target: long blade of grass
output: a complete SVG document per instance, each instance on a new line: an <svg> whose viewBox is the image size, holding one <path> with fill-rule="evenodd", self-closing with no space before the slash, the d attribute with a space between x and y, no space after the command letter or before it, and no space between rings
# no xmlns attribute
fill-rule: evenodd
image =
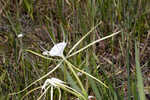
<svg viewBox="0 0 150 100"><path fill-rule="evenodd" d="M24 3L29 13L31 10L31 4L27 1L29 0L24 0Z"/></svg>
<svg viewBox="0 0 150 100"><path fill-rule="evenodd" d="M95 41L94 41L86 46L71 54L66 58L68 58L75 55L80 52L95 44L103 40L107 39L116 35L120 33L122 31L117 31L119 32L116 32L112 34L102 38Z"/></svg>
<svg viewBox="0 0 150 100"><path fill-rule="evenodd" d="M145 97L144 89L142 75L140 66L139 53L139 49L137 48L137 44L135 40L135 55L136 69L137 82L137 86L139 94L140 100L146 100Z"/></svg>
<svg viewBox="0 0 150 100"><path fill-rule="evenodd" d="M129 60L130 62L129 58L130 60L129 53L129 45L127 45L127 54L126 63L128 76L128 100L131 100L131 89L130 91L131 87L131 83L130 80L131 82L130 71L130 64Z"/></svg>
<svg viewBox="0 0 150 100"><path fill-rule="evenodd" d="M10 14L8 14L8 12L4 10L6 14L8 20L11 25L12 29L14 32L17 37L17 35L18 33L13 22L12 21Z"/></svg>
<svg viewBox="0 0 150 100"><path fill-rule="evenodd" d="M81 42L94 30L97 26L98 28L98 24L99 26L102 22L101 21L87 33L85 35L73 46L68 53L68 56Z"/></svg>

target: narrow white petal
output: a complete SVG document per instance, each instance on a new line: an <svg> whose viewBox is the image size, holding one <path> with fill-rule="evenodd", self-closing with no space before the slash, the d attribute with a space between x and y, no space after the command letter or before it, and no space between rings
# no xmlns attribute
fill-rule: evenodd
<svg viewBox="0 0 150 100"><path fill-rule="evenodd" d="M63 42L57 44L55 44L51 50L49 52L50 56L60 56L61 57L62 56L67 43Z"/></svg>
<svg viewBox="0 0 150 100"><path fill-rule="evenodd" d="M42 87L42 89L44 89L45 91L46 86L51 83L49 82L52 80L48 79L47 79Z"/></svg>
<svg viewBox="0 0 150 100"><path fill-rule="evenodd" d="M55 44L51 49L50 51L45 51L42 53L43 55L56 56L62 57L63 55L64 50L67 44L68 43L62 42Z"/></svg>
<svg viewBox="0 0 150 100"><path fill-rule="evenodd" d="M58 84L64 84L65 82L56 78L51 78L51 81Z"/></svg>
<svg viewBox="0 0 150 100"><path fill-rule="evenodd" d="M57 87L59 85L57 84L63 85L65 82L56 78L50 78L52 79L47 79L42 87L42 89L46 90L44 89L49 85L54 86L52 87Z"/></svg>

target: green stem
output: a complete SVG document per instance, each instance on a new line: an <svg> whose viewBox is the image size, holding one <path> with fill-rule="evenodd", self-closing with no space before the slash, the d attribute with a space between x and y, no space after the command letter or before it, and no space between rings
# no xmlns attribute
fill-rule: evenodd
<svg viewBox="0 0 150 100"><path fill-rule="evenodd" d="M77 81L80 86L85 97L89 97L88 96L85 89L84 89L83 85L81 81L72 67L73 66L63 55L62 57L63 59L67 64L69 68L77 80Z"/></svg>
<svg viewBox="0 0 150 100"><path fill-rule="evenodd" d="M86 72L83 71L74 66L73 67L74 69L88 76L97 81L101 84L107 88L108 88L108 86L98 79L91 75Z"/></svg>

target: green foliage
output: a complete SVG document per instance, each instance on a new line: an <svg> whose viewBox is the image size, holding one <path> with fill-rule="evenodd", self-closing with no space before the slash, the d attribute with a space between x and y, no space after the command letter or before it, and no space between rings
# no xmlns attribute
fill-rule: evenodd
<svg viewBox="0 0 150 100"><path fill-rule="evenodd" d="M136 68L136 72L137 76L136 74L137 78L137 86L140 99L141 100L146 100L145 96L144 89L143 81L142 74L139 61L140 61L139 58L139 49L137 48L137 44L135 41L135 56Z"/></svg>
<svg viewBox="0 0 150 100"><path fill-rule="evenodd" d="M85 96L90 95L94 96L98 100L140 100L146 100L145 93L149 94L148 75L150 71L148 66L150 57L149 48L150 48L149 41L149 35L150 23L149 18L150 8L150 4L149 0L0 0L0 74L0 100L20 100L22 97L26 100L35 100L40 96L41 92L39 86L42 86L46 78L56 77L66 82L68 86L69 86ZM65 63L60 57L52 57L41 55L44 49L49 50L56 43L66 40L67 44L64 54L69 64ZM77 97L62 89L62 100L69 100L74 99ZM45 99L48 100L51 98L49 89ZM58 91L55 91L54 99L58 100ZM10 95L9 94L20 91L17 95ZM79 72L83 72L81 76L75 76ZM23 34L23 37L17 38L18 34ZM134 44L135 39L136 43Z"/></svg>

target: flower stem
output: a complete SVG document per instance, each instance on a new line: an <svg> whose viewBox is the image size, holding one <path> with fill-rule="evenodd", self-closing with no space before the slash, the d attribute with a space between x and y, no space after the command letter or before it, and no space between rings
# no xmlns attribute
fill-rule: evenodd
<svg viewBox="0 0 150 100"><path fill-rule="evenodd" d="M73 66L63 55L62 57L63 59L67 64L69 68L77 80L77 81L80 86L85 97L88 98L88 96L85 89L84 89L83 85L81 81L72 67Z"/></svg>

